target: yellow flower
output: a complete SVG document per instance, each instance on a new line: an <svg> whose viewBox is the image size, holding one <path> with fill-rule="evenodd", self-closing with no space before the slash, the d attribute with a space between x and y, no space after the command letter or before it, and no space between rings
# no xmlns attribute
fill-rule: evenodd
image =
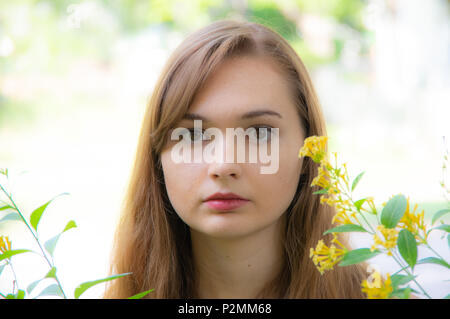
<svg viewBox="0 0 450 319"><path fill-rule="evenodd" d="M348 163L344 163L343 165L344 169L344 172L340 172L339 175L340 179L341 177L342 179L347 186L348 184L348 173L346 164Z"/></svg>
<svg viewBox="0 0 450 319"><path fill-rule="evenodd" d="M414 235L417 240L425 244L427 240L427 233L426 226L424 222L424 211L418 214L415 212L418 206L417 203L412 211L410 209L409 197L407 200L407 207L405 212L403 216L400 220L398 226L399 228L408 230ZM421 237L420 231L423 235Z"/></svg>
<svg viewBox="0 0 450 319"><path fill-rule="evenodd" d="M339 262L343 257L347 250L337 239L336 234L333 234L332 244L329 247L324 244L323 240L319 240L317 245L315 249L310 248L310 257L313 261L320 273L323 274L325 270L331 270L335 264Z"/></svg>
<svg viewBox="0 0 450 319"><path fill-rule="evenodd" d="M0 236L0 251L1 253L5 253L7 251L11 250L11 242L9 240L8 236Z"/></svg>
<svg viewBox="0 0 450 319"><path fill-rule="evenodd" d="M332 223L335 224L341 225L348 224L355 224L351 221L350 216L354 218L354 213L348 215L347 210L343 209L339 209L336 213L332 220Z"/></svg>
<svg viewBox="0 0 450 319"><path fill-rule="evenodd" d="M383 283L381 279L381 275L377 272L371 275L374 278L373 282L369 282L365 279L362 283L362 292L366 293L368 299L388 299L393 290L391 279L389 274L387 274L387 278Z"/></svg>
<svg viewBox="0 0 450 319"><path fill-rule="evenodd" d="M321 161L321 164L318 169L318 174L313 180L311 184L311 186L318 186L324 189L327 189L327 193L330 194L339 194L340 192L339 188L338 187L338 181L333 179L332 178L329 172L329 169L332 169L331 165L325 159Z"/></svg>
<svg viewBox="0 0 450 319"><path fill-rule="evenodd" d="M381 233L381 237L376 234L375 234L373 238L374 239L374 243L371 248L371 251L374 251L377 247L378 246L382 246L388 250L387 254L391 256L392 254L391 250L396 247L397 243L398 234L399 232L398 230L394 228L394 229L385 228L384 225L379 225L376 229Z"/></svg>
<svg viewBox="0 0 450 319"><path fill-rule="evenodd" d="M321 166L327 169L328 170L334 169L333 168L329 161L328 162L328 158L324 157L320 160L320 162Z"/></svg>
<svg viewBox="0 0 450 319"><path fill-rule="evenodd" d="M376 215L377 213L377 212L374 202L374 198L372 197L370 197L366 199L367 204L368 203L370 210L369 212Z"/></svg>
<svg viewBox="0 0 450 319"><path fill-rule="evenodd" d="M329 194L325 194L320 196L320 202L321 204L325 203L332 207L334 207L338 201L335 196L325 196Z"/></svg>
<svg viewBox="0 0 450 319"><path fill-rule="evenodd" d="M380 288L381 286L382 281L381 280L381 275L378 271L374 271L365 282L368 288ZM371 279L370 281L368 280Z"/></svg>
<svg viewBox="0 0 450 319"><path fill-rule="evenodd" d="M312 136L305 139L303 147L300 149L298 157L302 157L305 156L310 157L313 161L317 163L321 162L321 160L325 158L326 154L326 150L327 136Z"/></svg>
<svg viewBox="0 0 450 319"><path fill-rule="evenodd" d="M318 174L313 180L311 184L311 186L315 186L316 185L322 188L326 188L330 186L330 177L329 173L326 169L325 170L323 165L321 165L318 169Z"/></svg>
<svg viewBox="0 0 450 319"><path fill-rule="evenodd" d="M332 221L333 224L343 225L344 224L355 224L350 218L356 218L355 213L351 209L351 204L349 200L345 200L340 196L331 196L325 197L323 194L320 199L321 204L325 203L332 207L335 207L336 213L333 218ZM359 223L357 220L356 223Z"/></svg>

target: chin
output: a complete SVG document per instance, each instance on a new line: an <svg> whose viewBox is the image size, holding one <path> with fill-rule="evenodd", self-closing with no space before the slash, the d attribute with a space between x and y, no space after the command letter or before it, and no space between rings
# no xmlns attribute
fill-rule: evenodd
<svg viewBox="0 0 450 319"><path fill-rule="evenodd" d="M236 239L243 238L250 235L256 233L264 228L255 228L255 225L246 225L241 221L238 223L217 223L206 225L203 227L201 232L205 235L213 238L222 239Z"/></svg>
<svg viewBox="0 0 450 319"><path fill-rule="evenodd" d="M207 236L212 238L221 239L236 239L240 237L243 237L251 233L251 230L244 228L242 224L237 227L237 225L233 223L217 223L206 225L200 228L197 228L195 231L202 234L203 236Z"/></svg>

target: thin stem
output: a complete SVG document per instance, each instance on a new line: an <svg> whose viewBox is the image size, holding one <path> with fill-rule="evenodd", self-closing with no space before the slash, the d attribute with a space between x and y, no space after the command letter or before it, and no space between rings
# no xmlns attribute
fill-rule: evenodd
<svg viewBox="0 0 450 319"><path fill-rule="evenodd" d="M409 267L409 265L407 266L402 267L402 268L391 275L392 276L393 276L399 273Z"/></svg>
<svg viewBox="0 0 450 319"><path fill-rule="evenodd" d="M359 211L358 212L359 214L363 219L367 225L368 225L372 232L372 234L375 234L375 230L373 229L371 225L365 217L364 214ZM348 197L351 202L354 207L355 205L355 203L352 197L352 196L345 192L343 193Z"/></svg>
<svg viewBox="0 0 450 319"><path fill-rule="evenodd" d="M9 199L13 206L13 207L17 212L33 236L39 247L42 253L42 255L47 262L51 270L54 266L52 262L50 262L50 261L45 253L43 248L37 236L33 231L20 210L17 206L11 195L8 193L6 191L2 186L0 183L0 187L3 192ZM67 299L61 284L55 273L55 279L63 295L64 299Z"/></svg>
<svg viewBox="0 0 450 319"><path fill-rule="evenodd" d="M392 256L396 258L397 258L399 264L402 268L402 269L406 270L411 266L407 265L404 265L403 262L402 258L399 256L396 250L392 250Z"/></svg>
<svg viewBox="0 0 450 319"><path fill-rule="evenodd" d="M433 252L437 256L443 260L445 260L440 254L433 249L423 237L418 234L416 235L421 239L423 244Z"/></svg>
<svg viewBox="0 0 450 319"><path fill-rule="evenodd" d="M4 188L3 188L1 184L0 183L0 187L5 195L6 195L12 204L14 209L17 211L22 220L28 228L31 233L35 239L37 242L38 240L36 236L28 223L19 209L12 198L9 193L8 194Z"/></svg>
<svg viewBox="0 0 450 319"><path fill-rule="evenodd" d="M8 258L7 263L10 267L14 278L13 283L13 294L15 294L15 289L17 286L17 291L19 286L19 285L16 274L13 267L11 259L9 259Z"/></svg>
<svg viewBox="0 0 450 319"><path fill-rule="evenodd" d="M367 220L363 213L358 209L358 212L364 220L371 230L373 235L374 233L375 235L375 231L372 227L372 226ZM350 192L351 195L350 195L347 193L344 193L348 196L354 207L355 205L355 203L352 196L353 191L348 187L348 182L346 182L346 184L347 192ZM345 170L346 180L348 180L347 170L345 166Z"/></svg>
<svg viewBox="0 0 450 319"><path fill-rule="evenodd" d="M427 247L440 258L443 260L446 260L438 253L427 243L425 244L426 246Z"/></svg>
<svg viewBox="0 0 450 319"><path fill-rule="evenodd" d="M372 234L372 235L375 234L375 231L362 213L358 211L359 214L363 219L369 228L370 228L371 232L368 232ZM342 192L351 202L354 207L355 205L355 203L353 199L346 191ZM337 179L340 186L343 188L341 183L339 179ZM359 223L361 224L357 218L356 218ZM348 192L348 188L347 186L347 190Z"/></svg>
<svg viewBox="0 0 450 319"><path fill-rule="evenodd" d="M445 184L446 179L445 172L447 168L447 164L450 164L449 159L448 161L449 156L449 152L447 148L444 152L444 162L442 166L442 180L441 187L442 187L444 191L443 195L446 201L450 203L450 199L446 195L450 193L450 190ZM445 148L445 136L443 136L443 140L444 146Z"/></svg>
<svg viewBox="0 0 450 319"><path fill-rule="evenodd" d="M414 277L412 280L416 285L417 285L424 295L430 299L432 299L432 298L422 287L415 279ZM392 254L393 259L399 264L408 275L413 276L413 274L408 271L408 267L404 268L402 267L404 267L401 263L394 254L393 256Z"/></svg>

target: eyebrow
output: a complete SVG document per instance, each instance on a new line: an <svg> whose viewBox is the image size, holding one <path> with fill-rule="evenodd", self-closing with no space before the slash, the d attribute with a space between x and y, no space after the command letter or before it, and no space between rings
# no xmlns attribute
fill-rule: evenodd
<svg viewBox="0 0 450 319"><path fill-rule="evenodd" d="M243 114L240 119L249 119L261 116L269 115L274 116L278 116L276 117L282 118L281 114L277 112L269 110L255 110ZM210 120L209 120L203 116L200 115L195 113L186 113L183 117L182 119L191 120L201 120L205 122L210 122Z"/></svg>

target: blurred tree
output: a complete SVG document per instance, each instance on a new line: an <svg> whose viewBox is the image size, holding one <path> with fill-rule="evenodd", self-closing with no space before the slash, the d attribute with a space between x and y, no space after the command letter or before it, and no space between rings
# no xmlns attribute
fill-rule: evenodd
<svg viewBox="0 0 450 319"><path fill-rule="evenodd" d="M108 1L94 0L77 1L71 0L17 0L13 1L0 1L0 73L3 78L10 76L18 77L27 76L31 73L61 75L79 59L88 60L101 64L107 63L116 42L121 39L157 25L162 25L185 34L218 19L240 17L269 26L286 38L299 53L307 66L313 67L338 60L346 40L345 36L339 34L337 26L342 26L351 31L353 40L364 42L365 32L361 14L368 2L361 0L177 0L112 0ZM0 116L5 115L6 110L13 110L19 96L5 96L0 81ZM327 25L334 31L322 38L314 32L323 31ZM26 104L23 99L20 105Z"/></svg>

